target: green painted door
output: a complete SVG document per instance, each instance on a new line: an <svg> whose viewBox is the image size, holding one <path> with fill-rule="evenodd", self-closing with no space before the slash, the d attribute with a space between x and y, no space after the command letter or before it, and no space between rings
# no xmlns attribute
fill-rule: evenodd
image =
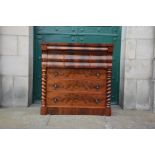
<svg viewBox="0 0 155 155"><path fill-rule="evenodd" d="M43 42L57 42L76 43L74 42L81 43L113 43L114 45L113 63L112 74L112 104L118 104L119 94L119 82L120 62L120 54L121 34L121 27L117 26L66 26L36 26L38 27L34 27L34 65L33 86L33 102L37 101L41 99L41 51L40 44Z"/></svg>

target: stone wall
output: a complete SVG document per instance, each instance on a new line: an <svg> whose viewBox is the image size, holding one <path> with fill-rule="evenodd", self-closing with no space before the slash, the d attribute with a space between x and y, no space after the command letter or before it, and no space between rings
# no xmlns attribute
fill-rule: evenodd
<svg viewBox="0 0 155 155"><path fill-rule="evenodd" d="M27 106L30 99L32 98L29 98L29 85L32 74L32 64L29 62L33 62L32 60L33 52L32 48L30 46L30 41L33 42L33 32L31 27L21 26L3 26L5 27L0 27L0 74L1 96L1 105L4 106Z"/></svg>
<svg viewBox="0 0 155 155"><path fill-rule="evenodd" d="M139 109L148 110L152 109L153 96L152 95L152 76L153 66L152 61L153 63L154 42L154 27L145 27L139 26L141 27L126 27L126 30L124 30L124 39L122 39L122 50L121 54L123 55L123 59L121 64L124 65L121 77L124 83L124 86L123 97L121 97L123 103L123 107L127 109Z"/></svg>

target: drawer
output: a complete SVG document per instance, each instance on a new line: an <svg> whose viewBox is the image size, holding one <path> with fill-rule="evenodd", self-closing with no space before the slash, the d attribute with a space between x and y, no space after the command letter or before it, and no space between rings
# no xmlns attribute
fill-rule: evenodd
<svg viewBox="0 0 155 155"><path fill-rule="evenodd" d="M106 70L102 69L47 69L47 75L48 79L55 80L55 79L58 80L62 79L65 80L72 79L76 80L87 79L95 80L100 79L105 80L106 78Z"/></svg>
<svg viewBox="0 0 155 155"><path fill-rule="evenodd" d="M66 106L70 105L75 106L105 106L106 98L106 96L104 95L99 94L95 94L89 93L91 94L85 93L59 93L51 92L47 92L47 105L52 106L52 105L55 106Z"/></svg>
<svg viewBox="0 0 155 155"><path fill-rule="evenodd" d="M61 80L55 80L49 79L47 82L47 91L63 92L67 91L76 92L78 91L83 92L87 92L102 93L102 94L106 92L106 81L104 80L95 80L97 81L91 80L63 80L59 81Z"/></svg>

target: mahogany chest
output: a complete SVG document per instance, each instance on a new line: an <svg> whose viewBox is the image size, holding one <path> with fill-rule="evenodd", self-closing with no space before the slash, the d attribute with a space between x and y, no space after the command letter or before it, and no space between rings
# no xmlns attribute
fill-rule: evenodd
<svg viewBox="0 0 155 155"><path fill-rule="evenodd" d="M48 114L59 115L104 115L111 116L111 90L112 64L112 60L113 44L91 44L59 43L45 43L41 45L42 51L42 93L41 114L44 115Z"/></svg>

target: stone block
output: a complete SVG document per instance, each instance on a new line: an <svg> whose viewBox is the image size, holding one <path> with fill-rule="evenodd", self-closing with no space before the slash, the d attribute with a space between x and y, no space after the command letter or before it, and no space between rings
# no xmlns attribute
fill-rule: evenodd
<svg viewBox="0 0 155 155"><path fill-rule="evenodd" d="M25 56L1 56L0 59L0 73L3 75L16 75L14 76L18 75L27 76L28 74L28 66L29 68L28 62L28 58L25 58Z"/></svg>
<svg viewBox="0 0 155 155"><path fill-rule="evenodd" d="M150 106L150 110L153 110L154 106L154 80L151 79L150 82L150 91L149 89L150 95L150 100L149 98Z"/></svg>
<svg viewBox="0 0 155 155"><path fill-rule="evenodd" d="M1 105L6 107L11 106L12 106L13 98L13 76L1 76L2 78L2 86L1 90L2 94L2 98L1 103L2 101Z"/></svg>
<svg viewBox="0 0 155 155"><path fill-rule="evenodd" d="M0 35L0 55L17 55L17 37L15 36Z"/></svg>
<svg viewBox="0 0 155 155"><path fill-rule="evenodd" d="M153 58L154 44L154 39L146 39L148 40L144 39L142 40L137 40L137 43L136 56L137 59L152 59Z"/></svg>
<svg viewBox="0 0 155 155"><path fill-rule="evenodd" d="M0 29L0 34L7 35L29 35L30 31L29 33L29 26L1 26Z"/></svg>
<svg viewBox="0 0 155 155"><path fill-rule="evenodd" d="M150 93L151 85L150 80L137 80L137 100L136 109L146 110L150 110L151 106L150 101Z"/></svg>
<svg viewBox="0 0 155 155"><path fill-rule="evenodd" d="M0 74L0 106L1 108L2 96L2 76Z"/></svg>
<svg viewBox="0 0 155 155"><path fill-rule="evenodd" d="M155 114L155 80L153 80L153 111Z"/></svg>
<svg viewBox="0 0 155 155"><path fill-rule="evenodd" d="M131 80L133 79L127 79L125 80L124 91L124 104L123 108L126 109L135 109L136 107L137 94L136 91L136 81L135 79Z"/></svg>
<svg viewBox="0 0 155 155"><path fill-rule="evenodd" d="M153 65L153 78L155 81L155 58L154 58L152 63Z"/></svg>
<svg viewBox="0 0 155 155"><path fill-rule="evenodd" d="M152 78L152 60L125 60L125 78L138 79L147 79Z"/></svg>
<svg viewBox="0 0 155 155"><path fill-rule="evenodd" d="M14 79L14 84L13 99L13 106L28 106L28 77L23 77L15 76Z"/></svg>
<svg viewBox="0 0 155 155"><path fill-rule="evenodd" d="M125 57L127 59L135 59L136 51L136 39L127 39L126 42Z"/></svg>
<svg viewBox="0 0 155 155"><path fill-rule="evenodd" d="M28 57L29 55L29 36L18 36L18 55L23 55Z"/></svg>
<svg viewBox="0 0 155 155"><path fill-rule="evenodd" d="M155 37L154 34L154 27L152 26L128 26L126 32L126 38L130 38L145 39L153 39Z"/></svg>

